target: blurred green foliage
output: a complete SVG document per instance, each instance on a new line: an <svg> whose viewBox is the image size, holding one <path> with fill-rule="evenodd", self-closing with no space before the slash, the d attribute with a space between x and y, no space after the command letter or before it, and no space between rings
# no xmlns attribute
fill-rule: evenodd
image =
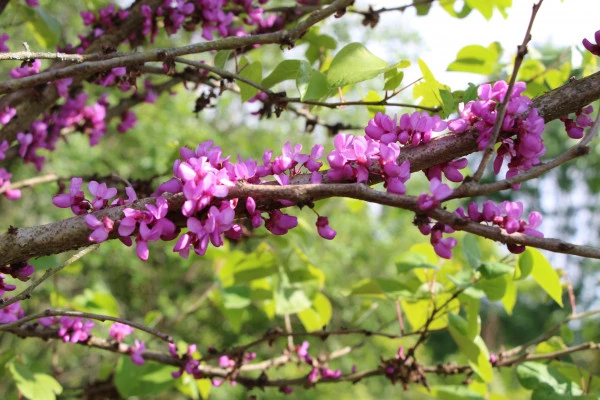
<svg viewBox="0 0 600 400"><path fill-rule="evenodd" d="M469 363L476 372L466 385L463 376L430 376L431 392L415 386L408 393L381 377L296 391L288 397L271 389L264 393L227 384L215 389L205 380L194 381L187 375L177 381L169 378L173 368L151 363L135 367L128 358L78 346L24 340L5 334L0 337L0 398L14 398L17 392L36 399L34 381L65 399L80 398L83 392L106 381L113 382L122 397L168 399L185 398L246 399L252 393L259 398L416 399L495 399L547 398L582 394L565 384L580 385L574 368L600 373L597 352L573 355L574 363L526 363L515 369L492 369L488 354L534 339L566 317L569 309L561 309L564 291L558 276L541 252L533 249L515 258L493 243L458 233L459 243L453 261L441 261L413 225L411 213L346 199L319 201L315 210L328 217L339 235L332 242L316 237L315 215L308 209L290 211L299 218L299 226L284 237L272 236L263 228L251 232L248 238L185 260L172 251L172 243L152 243L149 262L142 262L118 241L108 242L43 285L24 306L28 314L50 308L84 311L122 317L173 335L181 344L196 343L200 354L250 342L271 329L284 326L284 316L290 315L293 331L361 329L398 333L396 302L400 303L410 332L423 327L434 305L446 304L443 315L429 327L435 330L417 351L418 361L427 365L445 362ZM215 107L194 115L194 103L202 89L190 90L178 87L172 95L162 94L156 103L137 106L137 127L123 135L116 132L114 121L100 145L90 148L86 136L69 135L49 157L44 172L54 172L67 180L72 176L103 177L118 176L132 181L147 180L154 186L169 176L180 146L194 147L204 140L212 140L228 154L259 159L266 147L277 152L286 140L309 147L318 142L332 148L327 132L319 129L311 135L304 132L304 122L285 112L278 118L258 120L255 104L242 104L240 96L226 91ZM270 46L248 54L248 60L255 68L248 77L272 77L268 85L294 79L302 97L307 96L302 87L330 67L343 77L334 81L349 85L378 76L376 80L360 86L352 93L397 89L403 77L398 57L382 60L356 44L345 47L350 41L347 24L325 34L312 29L299 46L308 61L287 64L283 71L280 49ZM11 43L34 39L40 50L73 40L83 25L73 10L96 9L107 2L89 1L42 1L42 14L13 1L0 20L12 34ZM329 351L352 345L358 346L350 355L330 362L331 369L375 368L382 358L393 358L401 345L408 349L418 338L387 339L379 337L332 335L325 340L309 339L312 352ZM53 208L50 198L58 191L55 183L30 188L18 203L0 199L3 215L2 227L38 225L69 217L69 211ZM585 58L581 69L562 61L563 50L546 48L539 59L529 59L519 73L533 95L561 86L571 75L580 76L596 61ZM465 46L449 69L505 78L505 69L498 62L502 49L494 42L487 47ZM549 176L560 184L552 188L567 193L581 187L572 181L576 176L591 194L600 191L600 176L595 172L600 146L592 145L590 157L578 160ZM453 92L435 79L423 61L417 61L425 79L415 92L425 105L442 106L446 114L471 92ZM564 328L556 339L539 344L537 352L548 352L578 342L600 339L597 324L586 322ZM378 61L377 70L348 77L334 56L343 52L360 51L365 62ZM334 110L312 109L325 119L364 126L370 117L366 108ZM549 157L562 153L570 144L558 123L550 124L545 138ZM489 17L495 7L503 13L507 2L467 1L467 7ZM285 344L283 338L271 347L264 345L256 348L259 360L279 355ZM310 372L306 366L289 365L268 374L289 377ZM169 38L159 37L156 47L189 43L189 32ZM33 261L39 271L64 261L67 255L56 255ZM33 168L14 162L9 165L16 181L31 176ZM536 183L525 185L525 194L534 200L547 192ZM150 349L167 352L165 344L138 332ZM411 179L410 188L423 191L426 182L419 176ZM107 337L109 324L96 323L94 335ZM586 260L579 271L597 271L597 262ZM111 90L108 100L114 105L121 93ZM99 96L99 88L86 84L85 89ZM451 294L461 287L465 291L454 300ZM597 300L597 296L586 296L586 306ZM10 28L26 21L26 30ZM255 93L241 94L246 100Z"/></svg>

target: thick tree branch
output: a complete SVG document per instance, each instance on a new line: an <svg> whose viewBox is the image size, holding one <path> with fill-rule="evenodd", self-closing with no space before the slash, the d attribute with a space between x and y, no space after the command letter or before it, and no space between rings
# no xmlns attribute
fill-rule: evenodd
<svg viewBox="0 0 600 400"><path fill-rule="evenodd" d="M9 233L0 236L0 265L6 265L49 254L55 254L89 245L88 237L91 232L85 224L82 217L75 217L38 227L12 229ZM374 191L362 185L350 184L296 185L308 182L308 175L295 177L292 186L283 187L242 185L231 191L230 197L251 197L264 199L266 203L262 209L269 209L281 207L271 199L288 199L302 204L309 200L317 200L329 197L350 197L409 210L420 214L415 198L407 196L395 196L387 193ZM600 259L600 249L568 243L558 239L537 238L515 233L510 235L498 228L465 221L446 211L439 209L428 214L433 218L450 226L501 242L531 246L556 252ZM425 145L403 149L399 161L410 160L412 172L428 168L473 152L477 150L476 133L471 131L461 134L450 133L434 139ZM534 100L534 104L542 116L548 121L578 110L592 101L600 97L600 72L586 78L569 83ZM122 210L127 206L121 206L99 211L95 213L99 220L106 216L114 220L122 219ZM181 206L181 196L173 196L170 200L172 211ZM135 208L145 209L143 205L154 202L153 197L135 203ZM381 181L381 177L375 170L370 183ZM114 233L110 238L117 238Z"/></svg>

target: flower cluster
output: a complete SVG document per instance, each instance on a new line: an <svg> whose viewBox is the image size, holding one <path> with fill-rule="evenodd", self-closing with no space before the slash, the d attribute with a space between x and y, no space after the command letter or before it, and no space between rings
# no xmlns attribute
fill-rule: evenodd
<svg viewBox="0 0 600 400"><path fill-rule="evenodd" d="M526 89L524 82L517 82L514 86L509 98L505 116L502 122L502 131L512 135L503 139L501 145L497 151L497 156L494 162L494 172L498 174L506 158L508 162L508 168L507 177L515 176L521 171L525 171L540 162L539 158L546 152L541 135L544 129L544 120L538 114L537 109L531 109L532 101L527 97L520 94ZM507 95L508 85L505 81L498 81L494 85L486 84L480 86L477 91L479 99L466 103L459 103L459 110L460 118L448 122L448 127L451 131L459 133L475 128L479 133L477 141L480 150L485 149L489 143L497 115L497 108Z"/></svg>
<svg viewBox="0 0 600 400"><path fill-rule="evenodd" d="M458 208L454 213L465 219L480 223L485 222L499 227L505 230L508 234L517 233L523 233L532 236L543 237L543 234L537 230L542 222L542 215L538 212L534 211L529 213L527 221L522 219L524 209L522 202L515 202L505 201L497 205L493 201L489 200L483 203L481 212L476 203L470 203L466 211L462 208ZM508 244L507 247L513 253L517 254L521 253L525 250L525 246L512 244Z"/></svg>
<svg viewBox="0 0 600 400"><path fill-rule="evenodd" d="M270 18L264 18L262 8L254 6L251 0L166 0L154 10L148 5L141 6L144 18L142 34L149 37L152 43L158 33L159 20L168 34L175 34L182 28L189 31L195 30L197 26L201 26L203 39L213 40L215 33L223 37L234 36L242 36L247 34L246 27L239 24L240 20L246 26L255 26L262 30L277 24L278 20ZM131 36L130 41L138 39L135 34ZM260 0L261 5L269 0Z"/></svg>
<svg viewBox="0 0 600 400"><path fill-rule="evenodd" d="M81 317L70 317L64 316L60 318L54 317L45 317L39 319L40 324L47 327L57 324L59 325L58 330L58 335L66 344L67 342L74 343L83 342L87 341L90 336L90 331L94 326L94 322L89 320L85 320Z"/></svg>
<svg viewBox="0 0 600 400"><path fill-rule="evenodd" d="M96 181L90 181L88 187L90 194L95 197L91 200L86 199L84 192L80 189L84 179L78 177L71 178L69 189L69 193L59 193L52 198L53 204L60 208L70 208L75 215L80 215L87 214L90 209L96 211L105 208L108 204L109 200L116 196L118 192L116 188L111 188L107 187L106 183L99 183ZM125 191L128 197L127 199L117 198L110 205L122 205L134 202L137 198L135 191L131 187L127 187ZM61 186L60 191L64 190L64 186Z"/></svg>
<svg viewBox="0 0 600 400"><path fill-rule="evenodd" d="M420 144L430 142L433 132L440 132L446 129L446 122L442 120L438 115L431 116L425 112L421 113L417 112L410 114L403 114L399 120L395 116L393 120L388 116L378 112L373 119L369 121L368 126L364 129L367 136L382 143L386 144L398 142L403 145L416 146Z"/></svg>

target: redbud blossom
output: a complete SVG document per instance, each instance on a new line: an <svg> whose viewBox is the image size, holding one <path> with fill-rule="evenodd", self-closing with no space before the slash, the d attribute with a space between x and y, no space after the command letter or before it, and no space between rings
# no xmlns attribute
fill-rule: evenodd
<svg viewBox="0 0 600 400"><path fill-rule="evenodd" d="M587 50L593 54L597 56L600 56L600 30L597 30L595 34L595 44L593 44L586 38L583 39L582 43Z"/></svg>
<svg viewBox="0 0 600 400"><path fill-rule="evenodd" d="M130 326L119 322L112 323L109 333L110 337L119 343L123 341L125 337L133 333L134 329Z"/></svg>
<svg viewBox="0 0 600 400"><path fill-rule="evenodd" d="M140 341L136 339L135 341L135 345L130 347L130 354L131 360L134 364L138 365L142 365L145 364L145 360L143 358L143 353L145 352L146 348L144 341Z"/></svg>
<svg viewBox="0 0 600 400"><path fill-rule="evenodd" d="M317 220L316 225L317 226L319 235L325 239L332 240L336 235L336 231L332 229L329 225L329 223L328 218L323 216L319 216Z"/></svg>

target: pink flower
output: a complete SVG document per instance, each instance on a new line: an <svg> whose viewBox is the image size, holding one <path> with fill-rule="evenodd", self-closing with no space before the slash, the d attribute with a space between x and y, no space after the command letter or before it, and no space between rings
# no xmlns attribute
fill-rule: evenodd
<svg viewBox="0 0 600 400"><path fill-rule="evenodd" d="M67 98L68 98L68 91L69 87L72 83L73 79L71 78L66 78L55 81L54 84L60 97Z"/></svg>
<svg viewBox="0 0 600 400"><path fill-rule="evenodd" d="M16 109L8 106L6 106L4 110L0 110L0 124L5 125L9 123L12 118L16 115Z"/></svg>
<svg viewBox="0 0 600 400"><path fill-rule="evenodd" d="M14 322L18 320L24 316L24 312L21 307L20 302L16 302L0 310L0 324L6 324ZM4 300L8 300L11 298L7 298Z"/></svg>
<svg viewBox="0 0 600 400"><path fill-rule="evenodd" d="M114 226L114 222L107 216L102 219L100 222L95 215L91 214L87 214L85 217L85 223L88 228L93 230L93 233L89 235L88 240L94 243L99 243L104 241L108 238L108 234L112 231Z"/></svg>
<svg viewBox="0 0 600 400"><path fill-rule="evenodd" d="M319 235L325 239L332 240L336 235L336 231L332 229L329 225L329 222L327 217L319 216L317 220L316 225L317 226Z"/></svg>
<svg viewBox="0 0 600 400"><path fill-rule="evenodd" d="M128 130L133 128L135 125L137 121L136 114L132 111L127 110L129 111L127 111L121 115L121 122L117 127L117 131L120 133L124 133Z"/></svg>
<svg viewBox="0 0 600 400"><path fill-rule="evenodd" d="M269 212L269 219L265 223L265 227L272 233L276 235L283 235L287 233L289 229L295 228L298 224L297 218L283 213L279 210L274 210L276 211Z"/></svg>
<svg viewBox="0 0 600 400"><path fill-rule="evenodd" d="M60 327L58 331L58 336L62 338L65 343L69 342L74 343L86 341L90 336L90 332L94 325L93 321L85 321L80 317L76 317L72 318L64 316L60 320Z"/></svg>
<svg viewBox="0 0 600 400"><path fill-rule="evenodd" d="M9 38L8 34L4 33L1 35L0 36L0 52L10 52L10 48L5 44L9 39Z"/></svg>
<svg viewBox="0 0 600 400"><path fill-rule="evenodd" d="M95 181L90 181L88 187L91 194L95 196L91 203L93 209L98 210L103 208L107 205L109 200L117 195L117 188L107 188L106 183L99 183Z"/></svg>
<svg viewBox="0 0 600 400"><path fill-rule="evenodd" d="M421 194L418 199L418 205L421 210L431 210L439 206L440 202L450 196L453 192L451 188L445 184L443 184L438 178L433 178L430 182L430 190L432 195L425 194Z"/></svg>
<svg viewBox="0 0 600 400"><path fill-rule="evenodd" d="M595 39L596 43L594 44L593 44L586 38L583 39L582 43L586 49L596 56L600 56L600 30L595 32Z"/></svg>
<svg viewBox="0 0 600 400"><path fill-rule="evenodd" d="M131 334L135 330L131 326L117 322L112 324L109 333L110 337L117 341L119 344L123 341L125 337Z"/></svg>
<svg viewBox="0 0 600 400"><path fill-rule="evenodd" d="M52 203L59 208L65 208L70 207L74 214L79 215L85 214L90 207L90 205L85 198L83 191L81 190L82 178L74 177L71 181L69 190L69 194L58 194L52 198Z"/></svg>
<svg viewBox="0 0 600 400"><path fill-rule="evenodd" d="M137 365L141 365L145 364L145 360L143 358L143 353L145 352L146 348L145 343L136 339L135 341L135 345L130 347L129 352L130 350L130 354L131 360L132 362Z"/></svg>

